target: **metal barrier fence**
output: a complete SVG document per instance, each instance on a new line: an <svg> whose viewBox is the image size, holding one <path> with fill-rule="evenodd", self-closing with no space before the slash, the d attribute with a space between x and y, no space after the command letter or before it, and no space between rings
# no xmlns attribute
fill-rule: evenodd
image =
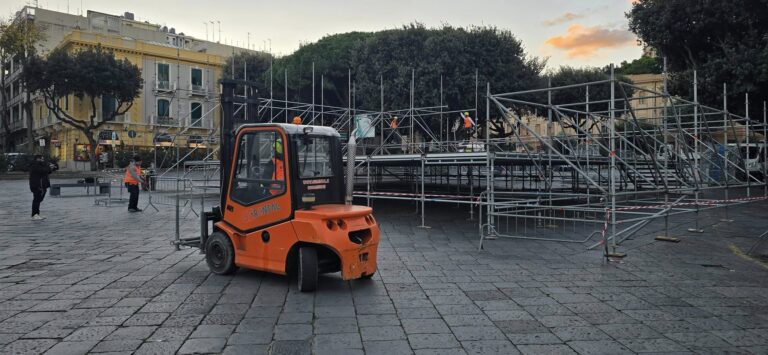
<svg viewBox="0 0 768 355"><path fill-rule="evenodd" d="M106 169L99 172L98 176L95 181L95 183L109 183L110 185L109 193L106 197L97 195L94 200L94 205L102 205L105 207L110 207L114 205L121 205L128 202L128 194L125 188L123 180L124 173L124 169Z"/></svg>

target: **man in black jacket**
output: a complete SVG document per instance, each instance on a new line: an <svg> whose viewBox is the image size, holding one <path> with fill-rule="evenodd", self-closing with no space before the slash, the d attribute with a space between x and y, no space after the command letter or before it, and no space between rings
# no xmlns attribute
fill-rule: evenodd
<svg viewBox="0 0 768 355"><path fill-rule="evenodd" d="M45 162L42 155L35 155L33 161L30 165L29 172L29 182L30 190L33 194L32 213L32 220L43 220L45 217L40 216L40 204L44 198L47 190L50 186L50 183L48 175L54 170L54 165Z"/></svg>

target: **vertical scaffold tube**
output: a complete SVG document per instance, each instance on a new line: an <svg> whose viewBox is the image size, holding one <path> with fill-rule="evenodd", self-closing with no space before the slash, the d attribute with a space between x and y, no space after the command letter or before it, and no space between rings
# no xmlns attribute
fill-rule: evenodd
<svg viewBox="0 0 768 355"><path fill-rule="evenodd" d="M348 206L352 204L353 197L354 181L355 165L356 147L355 132L350 132L349 140L347 146L347 170L346 193L345 202Z"/></svg>

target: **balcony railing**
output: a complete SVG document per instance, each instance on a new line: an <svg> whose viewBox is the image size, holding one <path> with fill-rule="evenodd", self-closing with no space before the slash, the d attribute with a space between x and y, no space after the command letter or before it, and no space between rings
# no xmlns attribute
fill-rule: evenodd
<svg viewBox="0 0 768 355"><path fill-rule="evenodd" d="M153 125L168 126L178 126L178 122L174 118L167 116L162 116L152 115L151 118L151 124Z"/></svg>
<svg viewBox="0 0 768 355"><path fill-rule="evenodd" d="M176 83L174 82L159 80L155 80L154 83L154 90L157 91L162 92L175 91L176 89Z"/></svg>
<svg viewBox="0 0 768 355"><path fill-rule="evenodd" d="M18 130L25 129L27 128L27 124L26 119L21 119L17 120L13 120L11 123L11 130L14 131Z"/></svg>
<svg viewBox="0 0 768 355"><path fill-rule="evenodd" d="M201 85L190 84L189 88L190 94L190 95L197 96L207 96L208 92L207 93L207 89L205 86Z"/></svg>

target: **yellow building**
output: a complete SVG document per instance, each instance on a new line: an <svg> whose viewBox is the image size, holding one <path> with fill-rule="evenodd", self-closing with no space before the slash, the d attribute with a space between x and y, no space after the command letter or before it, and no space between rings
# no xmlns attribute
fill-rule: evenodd
<svg viewBox="0 0 768 355"><path fill-rule="evenodd" d="M218 83L226 59L219 55L188 50L160 43L136 40L104 33L96 33L74 30L65 36L58 46L73 51L100 46L113 52L117 59L126 59L138 66L141 71L144 85L140 95L126 114L107 122L98 129L99 144L98 151L111 152L110 157L116 151L150 151L156 148L176 147L206 151L214 150L216 142L209 139L216 136L220 113L217 100ZM77 129L57 120L39 98L35 103L34 114L36 140L43 139L46 147L51 155L59 157L61 168L83 170L88 167L88 139ZM92 113L90 100L71 96L64 98L62 106L71 116L87 121ZM103 97L97 100L96 119L101 120L115 107L114 99Z"/></svg>
<svg viewBox="0 0 768 355"><path fill-rule="evenodd" d="M625 75L639 89L635 89L630 100L632 108L637 119L651 124L660 124L664 111L665 99L657 93L663 93L664 87L663 74L638 74L636 75Z"/></svg>

